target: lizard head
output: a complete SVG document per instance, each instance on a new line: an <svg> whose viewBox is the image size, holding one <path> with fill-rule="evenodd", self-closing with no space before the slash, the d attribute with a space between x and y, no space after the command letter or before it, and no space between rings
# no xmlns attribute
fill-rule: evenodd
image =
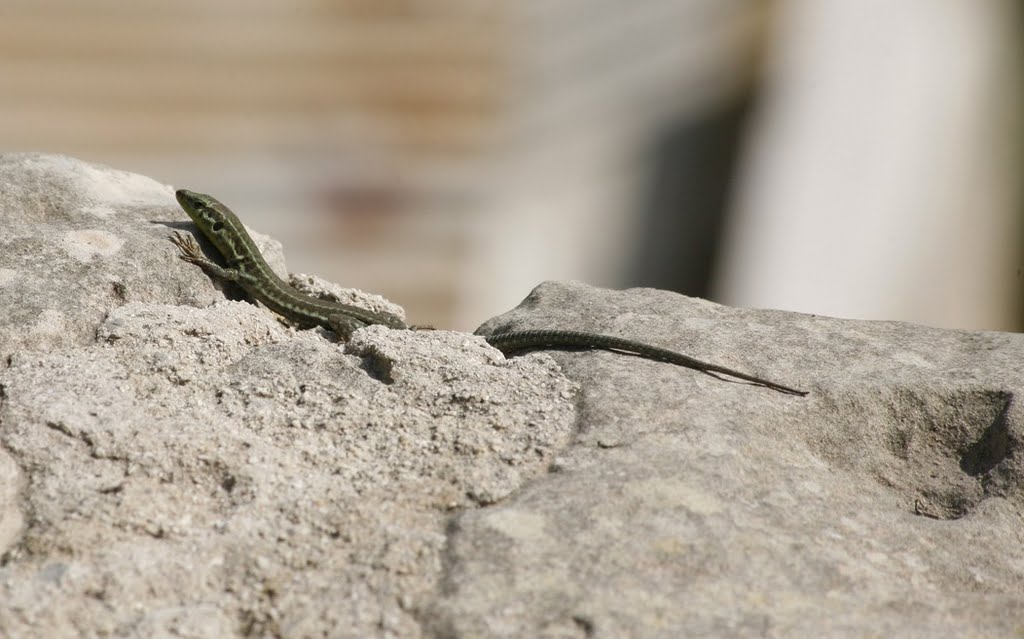
<svg viewBox="0 0 1024 639"><path fill-rule="evenodd" d="M212 196L182 189L176 191L176 198L182 209L186 212L202 233L217 249L227 259L240 254L241 245L248 236L242 224L229 208Z"/></svg>

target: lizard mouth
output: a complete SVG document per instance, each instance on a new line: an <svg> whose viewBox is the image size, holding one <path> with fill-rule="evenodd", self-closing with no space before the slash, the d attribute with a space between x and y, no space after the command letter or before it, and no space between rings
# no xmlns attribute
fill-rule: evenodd
<svg viewBox="0 0 1024 639"><path fill-rule="evenodd" d="M178 202L183 208L195 210L202 204L202 201L198 194L184 189L180 189L176 191L175 195Z"/></svg>

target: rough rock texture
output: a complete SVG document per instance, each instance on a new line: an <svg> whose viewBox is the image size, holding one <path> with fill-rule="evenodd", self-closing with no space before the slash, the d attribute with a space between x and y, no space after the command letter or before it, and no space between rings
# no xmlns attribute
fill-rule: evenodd
<svg viewBox="0 0 1024 639"><path fill-rule="evenodd" d="M432 627L457 636L647 637L800 636L858 637L1021 636L1024 632L1024 413L1019 395L1024 389L1024 335L940 330L902 323L850 321L792 314L739 311L656 291L616 293L577 287L544 286L521 307L491 323L528 326L543 321L567 321L569 309L585 309L582 322L607 331L625 330L729 366L760 371L812 392L802 400L640 361L626 366L613 355L557 356L567 374L583 384L579 434L551 467L552 474L495 507L461 514L452 535L444 594Z"/></svg>
<svg viewBox="0 0 1024 639"><path fill-rule="evenodd" d="M422 634L417 616L435 597L451 513L499 501L541 473L572 435L574 387L545 354L507 360L477 337L444 331L415 332L369 327L344 346L327 339L325 331L294 331L254 304L224 300L205 275L176 258L169 228L188 228L168 189L141 178L60 158L9 155L0 162L0 216L33 250L13 244L0 255L0 266L12 275L2 290L4 319L1 342L9 353L0 376L0 636L130 635L135 636L416 636ZM82 248L69 237L103 237L106 249L81 260ZM102 216L96 191L119 193L116 210ZM42 207L31 224L26 202L61 202L53 211ZM59 314L62 333L36 330ZM120 281L118 296L99 283Z"/></svg>
<svg viewBox="0 0 1024 639"><path fill-rule="evenodd" d="M411 332L369 327L342 346L323 330L295 331L252 303L228 300L200 270L176 259L168 234L192 228L168 188L138 176L55 156L0 155L0 636L278 637L1020 636L1024 631L1024 466L1022 459L1024 337L1012 334L944 331L897 323L857 322L778 312L739 310L655 290L608 291L577 284L543 284L518 308L484 327L573 327L633 337L812 391L803 399L619 353L536 353L506 360L477 337L444 331ZM306 277L294 281L308 289L393 311L385 302ZM259 237L273 264L283 270L279 247Z"/></svg>

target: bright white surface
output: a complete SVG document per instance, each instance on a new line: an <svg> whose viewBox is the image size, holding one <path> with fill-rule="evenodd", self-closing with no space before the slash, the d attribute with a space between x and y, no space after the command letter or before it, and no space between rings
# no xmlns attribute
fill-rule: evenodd
<svg viewBox="0 0 1024 639"><path fill-rule="evenodd" d="M1020 202L1019 114L1014 111L1015 79L1021 72L1014 48L1014 16L1009 2L791 0L783 10L765 104L755 126L718 287L720 301L734 305L778 308L846 317L907 320L945 327L1012 328L1022 289Z"/></svg>

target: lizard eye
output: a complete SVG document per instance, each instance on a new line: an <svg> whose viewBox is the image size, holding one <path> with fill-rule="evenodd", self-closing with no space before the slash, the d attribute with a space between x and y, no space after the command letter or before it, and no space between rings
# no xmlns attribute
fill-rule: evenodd
<svg viewBox="0 0 1024 639"><path fill-rule="evenodd" d="M212 225L212 229L214 232L218 232L222 229L224 225L222 221L217 221Z"/></svg>

